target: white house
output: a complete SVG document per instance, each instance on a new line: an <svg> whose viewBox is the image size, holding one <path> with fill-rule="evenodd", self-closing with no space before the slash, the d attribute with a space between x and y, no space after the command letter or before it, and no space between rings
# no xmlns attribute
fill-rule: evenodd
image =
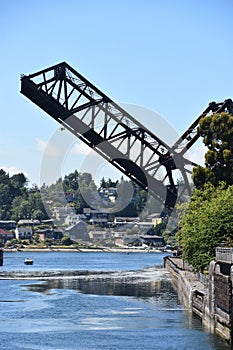
<svg viewBox="0 0 233 350"><path fill-rule="evenodd" d="M17 227L15 230L15 238L18 239L24 240L27 239L31 239L33 234L32 227L27 227L21 226L23 227Z"/></svg>
<svg viewBox="0 0 233 350"><path fill-rule="evenodd" d="M67 226L72 226L77 224L80 220L80 215L79 215L72 213L74 214L70 213L72 214L68 214L65 218L65 224L69 225Z"/></svg>

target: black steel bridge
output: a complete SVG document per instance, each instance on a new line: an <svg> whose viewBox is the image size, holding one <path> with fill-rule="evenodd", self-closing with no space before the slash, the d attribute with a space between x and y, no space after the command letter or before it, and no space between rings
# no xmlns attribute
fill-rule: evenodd
<svg viewBox="0 0 233 350"><path fill-rule="evenodd" d="M225 111L233 114L233 104L230 99L217 103L212 101L194 122L172 146L168 145L100 90L65 62L58 64L29 75L21 75L21 93L27 97L64 127L88 145L115 167L161 202L163 206L161 216L169 215L173 210L178 198L178 191L174 175L175 170L180 170L185 186L182 190L190 193L189 176L192 166L197 165L185 158L185 154L199 137L197 127L200 119L210 114ZM161 175L161 167L163 171L163 179Z"/></svg>

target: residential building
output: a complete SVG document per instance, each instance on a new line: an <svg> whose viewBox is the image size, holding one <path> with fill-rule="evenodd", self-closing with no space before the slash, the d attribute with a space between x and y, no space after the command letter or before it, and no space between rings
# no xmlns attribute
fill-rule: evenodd
<svg viewBox="0 0 233 350"><path fill-rule="evenodd" d="M13 233L8 231L1 228L0 229L0 243L3 245L8 241L12 240L14 238L14 234Z"/></svg>
<svg viewBox="0 0 233 350"><path fill-rule="evenodd" d="M16 227L15 232L15 238L18 239L24 240L27 239L31 239L33 235L33 232L32 227L24 226L18 227L20 226Z"/></svg>
<svg viewBox="0 0 233 350"><path fill-rule="evenodd" d="M99 193L101 197L107 201L115 202L117 195L117 188L113 187L108 187L110 188L100 188Z"/></svg>
<svg viewBox="0 0 233 350"><path fill-rule="evenodd" d="M114 224L118 227L125 225L127 225L127 228L133 227L135 224L139 222L139 218L137 217L115 217L114 220Z"/></svg>
<svg viewBox="0 0 233 350"><path fill-rule="evenodd" d="M54 207L53 210L54 217L57 221L64 222L66 217L70 214L71 216L74 212L74 209L72 207L68 206L63 206L61 207Z"/></svg>
<svg viewBox="0 0 233 350"><path fill-rule="evenodd" d="M0 220L0 228L8 230L11 230L16 228L16 221L12 220Z"/></svg>
<svg viewBox="0 0 233 350"><path fill-rule="evenodd" d="M32 227L36 225L40 225L40 221L39 220L29 219L20 219L17 223L18 226L30 226Z"/></svg>
<svg viewBox="0 0 233 350"><path fill-rule="evenodd" d="M67 226L72 226L77 224L80 220L80 215L79 215L72 213L70 214L68 214L65 218L65 224L69 225Z"/></svg>
<svg viewBox="0 0 233 350"><path fill-rule="evenodd" d="M84 221L80 220L75 225L71 225L71 226L65 229L65 233L69 236L71 240L76 241L82 240L84 241L88 241L89 239L89 237L87 233L87 225Z"/></svg>
<svg viewBox="0 0 233 350"><path fill-rule="evenodd" d="M162 218L160 217L158 218L152 218L152 222L154 226L155 227L160 224L162 223Z"/></svg>
<svg viewBox="0 0 233 350"><path fill-rule="evenodd" d="M158 247L163 247L165 243L164 240L165 239L161 236L151 235L140 235L140 237L143 243L149 246Z"/></svg>
<svg viewBox="0 0 233 350"><path fill-rule="evenodd" d="M125 235L122 239L122 245L131 247L136 246L142 246L142 241L138 235Z"/></svg>
<svg viewBox="0 0 233 350"><path fill-rule="evenodd" d="M142 231L143 230L148 230L153 227L154 227L154 226L152 222L141 222L141 221L137 223L137 227Z"/></svg>
<svg viewBox="0 0 233 350"><path fill-rule="evenodd" d="M83 213L90 224L98 224L103 226L107 226L108 224L108 211L103 209L101 210L100 208L100 210L88 208L84 208L83 211Z"/></svg>
<svg viewBox="0 0 233 350"><path fill-rule="evenodd" d="M41 241L45 241L48 237L48 239L59 240L63 237L63 233L60 231L56 229L39 229L35 231L35 234L38 234Z"/></svg>
<svg viewBox="0 0 233 350"><path fill-rule="evenodd" d="M90 240L100 240L109 239L111 234L110 233L110 232L102 230L92 230L88 232Z"/></svg>

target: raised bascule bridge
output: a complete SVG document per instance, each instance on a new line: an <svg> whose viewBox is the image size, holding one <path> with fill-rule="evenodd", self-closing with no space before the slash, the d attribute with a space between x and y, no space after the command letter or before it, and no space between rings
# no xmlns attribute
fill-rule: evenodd
<svg viewBox="0 0 233 350"><path fill-rule="evenodd" d="M107 161L158 200L162 206L161 217L169 217L173 211L178 199L186 192L191 193L189 181L192 168L195 164L184 156L199 137L197 127L200 119L208 115L225 111L233 114L233 105L232 100L228 99L222 102L212 102L172 146L167 144L143 125L130 114L65 62L63 62L32 74L21 76L21 93L27 97L64 127L98 153ZM183 182L182 191L178 191L175 175L178 169Z"/></svg>

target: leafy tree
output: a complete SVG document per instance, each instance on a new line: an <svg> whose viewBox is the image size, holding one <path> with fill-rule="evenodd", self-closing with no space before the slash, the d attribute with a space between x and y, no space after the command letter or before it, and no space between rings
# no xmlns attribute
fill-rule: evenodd
<svg viewBox="0 0 233 350"><path fill-rule="evenodd" d="M216 186L223 180L228 185L233 185L233 115L224 112L223 113L215 114L202 118L199 123L198 130L199 134L203 137L203 141L208 150L205 155L205 167L197 166L193 171L193 179L194 183L197 188L202 188L205 183L209 182Z"/></svg>
<svg viewBox="0 0 233 350"><path fill-rule="evenodd" d="M65 235L64 236L61 240L61 244L63 245L67 245L68 246L73 244L73 241L68 237L70 236Z"/></svg>
<svg viewBox="0 0 233 350"><path fill-rule="evenodd" d="M189 263L197 270L201 269L209 264L209 263L215 256L215 247L220 243L225 243L233 245L233 228L232 223L233 217L233 213L232 209L233 205L233 186L226 187L226 183L221 183L217 188L211 184L207 184L201 189L194 189L193 195L189 204L183 204L181 207L181 217L180 226L178 234L178 239L182 249L183 258L188 260ZM182 216L182 211L185 212Z"/></svg>

